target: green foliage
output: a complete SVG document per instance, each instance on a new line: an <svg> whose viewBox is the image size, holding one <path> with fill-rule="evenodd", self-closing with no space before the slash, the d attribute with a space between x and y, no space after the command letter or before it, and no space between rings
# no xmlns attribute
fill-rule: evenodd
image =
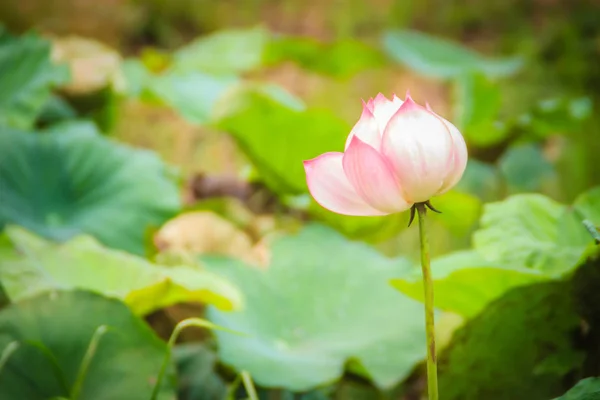
<svg viewBox="0 0 600 400"><path fill-rule="evenodd" d="M263 59L263 53L269 38L269 32L260 26L251 29L239 30L228 30L220 31L210 35L201 37L187 45L178 49L173 55L173 68L181 72L201 71L215 75L226 74L235 74L252 70L262 65Z"/></svg>
<svg viewBox="0 0 600 400"><path fill-rule="evenodd" d="M586 246L590 241L580 220L579 223L571 223L575 216L567 207L541 195L534 194L513 195L504 201L486 204L481 221L481 229L474 233L473 242L475 249L489 261L501 264L506 267L522 267L536 269L552 276L558 276L572 270L582 255Z"/></svg>
<svg viewBox="0 0 600 400"><path fill-rule="evenodd" d="M522 268L510 268L485 260L479 253L472 251L461 251L437 258L432 261L432 269L434 284L435 306L440 309L453 312L466 317L473 317L483 310L491 301L499 297L512 288L525 285L548 278L538 271ZM423 301L423 287L421 274L416 271L412 275L406 278L392 280L392 285L403 293L412 298Z"/></svg>
<svg viewBox="0 0 600 400"><path fill-rule="evenodd" d="M125 91L127 95L166 105L177 111L183 118L194 124L205 124L211 122L216 102L239 80L233 75L213 75L201 71L187 70L186 68L178 69L176 64L162 73L153 73L139 60L127 60L123 65L122 70L125 77L126 85Z"/></svg>
<svg viewBox="0 0 600 400"><path fill-rule="evenodd" d="M390 260L363 243L352 243L335 231L372 243L388 254L417 256L417 228L405 229L409 213L369 218L340 216L317 205L308 195L302 162L329 151L341 151L351 127L351 99L412 87L415 95L454 113L453 123L465 134L471 157L462 181L450 192L431 201L444 213L429 216L436 307L465 323L454 336L444 321L437 326L446 352L440 356L441 390L443 399L544 400L561 395L581 377L600 375L599 249L590 233L600 227L600 188L592 188L567 206L533 191L571 202L581 190L598 184L595 105L599 97L592 92L598 77L580 75L595 66L594 14L557 24L541 11L540 24L515 46L494 33L501 22L481 24L486 5L456 16L453 7L437 0L389 8L401 15L385 16L385 6L377 7L377 27L387 18L404 20L403 25L441 31L430 22L461 21L465 29L452 31L482 49L510 48L527 57L528 67L519 74L524 58L491 58L454 42L411 30L384 31L381 47L369 44L371 18L365 15L357 25L335 7L330 19L311 21L309 31L324 22L339 34L334 40L275 34L262 27L215 31L172 51L157 48L166 28L184 27L172 43L188 40L201 14L212 15L211 31L234 5L199 7L188 0L148 7L182 19L164 24L163 15L148 15L147 26L135 27L144 37L123 38L124 49L142 48L139 58L126 60L110 85L87 93L51 92L69 79L67 68L51 63L50 42L32 33L16 37L0 30L0 344L0 399L148 399L167 348L136 315L147 315L148 324L167 337L174 322L205 310L193 302L209 303L207 318L246 337L217 331L218 353L204 335L185 333L204 342L176 345L172 355L178 366L178 387L171 368L160 399L217 399L248 396L234 372L248 371L259 385L259 398L304 399L423 398L423 369L415 368L425 356L421 271L417 264L401 257ZM172 226L170 241L154 240L161 249L149 249L152 232L181 210L180 193L171 170L151 152L129 147L102 136L95 126L75 118L95 118L108 133L122 106L134 108L131 138L144 147L156 146L158 136L173 144L172 159L189 158L202 163L193 172L238 173L248 179L233 190L221 187L221 178L190 176L184 194L190 208L206 207L194 203L213 193L227 197L231 191L244 203L244 211L221 210L244 228L244 250L229 242L237 256L270 261L266 268L229 259L205 256L205 264L182 266L174 256L211 248L217 227L214 220L194 220L190 227ZM75 78L95 73L103 58L86 51L67 55ZM597 379L583 380L559 400L596 398ZM561 90L560 75L575 79L578 89ZM566 16L582 13L581 5L558 5ZM555 25L562 43L537 32ZM281 8L296 21L301 13L288 1ZM385 56L415 72L402 76ZM147 260L156 251L171 267ZM425 9L428 21L406 18ZM227 172L211 164L214 155L226 165ZM238 170L248 160L254 166L250 174ZM565 75L543 70L558 63ZM351 6L353 15L363 14L369 7ZM231 149L228 133L246 157ZM334 229L306 223L306 219L319 220ZM512 5L489 8L506 13ZM566 56L577 55L576 65Z"/></svg>
<svg viewBox="0 0 600 400"><path fill-rule="evenodd" d="M484 201L496 200L500 196L501 178L499 173L495 166L475 159L470 159L462 178L456 186L456 190L476 195L476 196Z"/></svg>
<svg viewBox="0 0 600 400"><path fill-rule="evenodd" d="M503 154L498 163L499 169L503 176L508 194L541 191L556 181L556 173L553 166L544 156L541 149L537 146L528 144L511 147Z"/></svg>
<svg viewBox="0 0 600 400"><path fill-rule="evenodd" d="M581 263L582 258L587 254L592 239L585 231L580 217L569 208L540 195L515 195L501 202L487 204L481 220L481 227L473 234L474 250L460 251L434 259L432 263L436 307L468 317L476 316L493 300L499 297L512 288L536 282L560 278L573 272ZM411 275L392 280L392 286L412 298L423 301L421 274L416 272ZM597 189L581 196L581 203L600 204L595 200Z"/></svg>
<svg viewBox="0 0 600 400"><path fill-rule="evenodd" d="M8 223L19 224L43 236L59 241L63 241L81 233L92 234L106 245L143 255L146 229L158 226L179 210L180 202L177 187L167 168L153 153L128 147L105 138L90 123L70 122L55 126L50 130L40 133L23 132L9 129L0 129L0 184L3 194L0 204L0 227Z"/></svg>
<svg viewBox="0 0 600 400"><path fill-rule="evenodd" d="M211 120L215 105L224 93L236 83L237 79L232 76L214 76L199 72L182 73L175 70L155 77L151 80L146 88L146 95L158 100L176 110L184 118L188 121L195 124L204 124Z"/></svg>
<svg viewBox="0 0 600 400"><path fill-rule="evenodd" d="M16 342L17 347L0 372L0 398L11 399L46 400L53 397L64 397L72 399L116 399L147 400L150 396L159 369L167 351L165 344L157 338L147 325L133 314L121 302L88 292L53 291L12 305L0 311L0 349L5 350L10 343ZM175 394L171 377L162 387L160 399L173 399ZM90 358L87 370L83 363L85 353ZM91 342L93 335L97 335L95 349ZM173 375L172 368L169 375Z"/></svg>
<svg viewBox="0 0 600 400"><path fill-rule="evenodd" d="M18 37L11 36L0 24L0 88L0 126L6 126L21 129L28 129L33 127L36 118L49 98L53 86L66 82L69 78L68 70L64 67L55 65L50 61L50 43L34 34L29 34Z"/></svg>
<svg viewBox="0 0 600 400"><path fill-rule="evenodd" d="M487 58L471 50L456 43L420 32L404 30L392 30L386 32L383 37L383 47L392 59L407 66L420 74L440 78L453 78L472 73L480 73L490 77L499 77L514 74L522 65L522 60L518 58L494 59Z"/></svg>
<svg viewBox="0 0 600 400"><path fill-rule="evenodd" d="M173 350L173 356L177 367L179 380L179 389L178 398L182 400L217 400L224 399L227 391L226 383L215 373L215 367L218 360L215 352L205 345L194 343L176 345Z"/></svg>
<svg viewBox="0 0 600 400"><path fill-rule="evenodd" d="M424 325L421 305L397 293L387 285L387 281L408 271L410 264L402 259L387 259L363 244L348 242L333 230L317 225L310 225L295 235L279 238L272 246L271 263L267 270L261 271L231 260L221 259L206 260L208 266L226 276L239 286L246 299L245 308L240 312L224 313L211 308L208 316L213 323L248 334L247 337L216 332L219 343L219 354L222 361L240 370L247 370L259 385L270 387L282 387L292 390L305 390L334 381L339 378L347 361L354 360L377 386L388 388L407 376L413 368L425 356Z"/></svg>
<svg viewBox="0 0 600 400"><path fill-rule="evenodd" d="M302 162L328 151L342 151L347 136L351 130L351 126L329 112L314 110L297 111L269 97L253 92L248 92L231 105L219 122L218 127L232 135L240 146L252 161L265 183L274 191L281 194L299 194L307 191L304 171Z"/></svg>
<svg viewBox="0 0 600 400"><path fill-rule="evenodd" d="M563 395L554 400L595 400L600 398L600 378L587 378L580 381L571 389Z"/></svg>
<svg viewBox="0 0 600 400"><path fill-rule="evenodd" d="M329 43L323 43L308 37L284 37L273 38L266 49L265 58L265 64L270 65L292 60L306 70L341 78L348 78L364 70L380 68L386 65L385 57L379 50L355 40L346 40Z"/></svg>
<svg viewBox="0 0 600 400"><path fill-rule="evenodd" d="M581 368L584 356L580 351L574 349L571 340L580 323L571 298L568 281L534 284L513 290L494 302L481 314L469 322L455 334L451 345L440 357L440 371L439 388L445 399L468 400L512 400L516 399L545 400L562 393L562 377Z"/></svg>
<svg viewBox="0 0 600 400"><path fill-rule="evenodd" d="M587 219L597 226L600 226L600 187L597 187L583 193L576 199L574 203L574 207L576 211L581 219Z"/></svg>
<svg viewBox="0 0 600 400"><path fill-rule="evenodd" d="M499 85L483 75L474 73L460 76L456 81L456 102L455 113L456 119L455 124L461 131L468 143L482 147L494 145L505 139L508 132L507 126L497 121L502 105L501 91Z"/></svg>
<svg viewBox="0 0 600 400"><path fill-rule="evenodd" d="M123 300L138 314L145 314L181 302L200 302L211 303L222 309L232 309L241 306L241 299L238 292L232 285L215 275L199 268L181 266L168 268L155 265L141 258L121 251L111 250L101 246L97 241L88 236L78 236L63 244L50 243L18 227L7 227L0 243L0 277L7 295L11 301L17 302L50 290L73 288L91 290Z"/></svg>

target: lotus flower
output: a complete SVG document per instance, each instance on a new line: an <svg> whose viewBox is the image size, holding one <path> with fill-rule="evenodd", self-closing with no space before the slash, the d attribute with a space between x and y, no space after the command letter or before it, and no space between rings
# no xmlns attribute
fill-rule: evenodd
<svg viewBox="0 0 600 400"><path fill-rule="evenodd" d="M336 213L357 216L380 216L409 210L415 203L426 203L434 196L443 194L456 185L462 176L467 162L467 148L462 135L453 124L433 112L429 106L424 107L415 103L408 93L404 102L394 94L391 101L380 93L363 106L362 115L350 133L345 145L345 152L328 152L304 163L309 191L316 201L325 208Z"/></svg>

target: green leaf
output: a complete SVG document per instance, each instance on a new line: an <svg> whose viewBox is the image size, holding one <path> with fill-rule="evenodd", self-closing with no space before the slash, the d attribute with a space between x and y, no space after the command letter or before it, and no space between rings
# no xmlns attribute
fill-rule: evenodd
<svg viewBox="0 0 600 400"><path fill-rule="evenodd" d="M384 55L377 49L355 40L346 40L330 43L322 43L313 38L301 37L283 37L273 38L266 49L265 60L266 65L273 65L292 60L303 68L314 72L341 78L348 78L364 70L373 69L385 66L386 62Z"/></svg>
<svg viewBox="0 0 600 400"><path fill-rule="evenodd" d="M36 118L51 94L51 87L66 82L69 78L69 73L67 67L54 65L50 59L50 43L34 34L27 34L20 37L12 37L4 28L0 27L0 88L0 126L7 126L20 129L27 129L32 127Z"/></svg>
<svg viewBox="0 0 600 400"><path fill-rule="evenodd" d="M232 100L218 124L219 128L231 134L256 167L262 180L275 192L281 194L298 194L307 192L303 162L329 151L342 150L347 136L352 127L329 112L318 110L299 111L291 108L266 95L254 92L248 92Z"/></svg>
<svg viewBox="0 0 600 400"><path fill-rule="evenodd" d="M457 103L456 114L456 124L461 130L466 140L471 144L482 147L494 145L505 139L508 131L505 125L500 124L497 120L502 105L500 86L480 74L469 74L460 77L457 81L456 99Z"/></svg>
<svg viewBox="0 0 600 400"><path fill-rule="evenodd" d="M565 377L575 375L583 365L584 353L573 347L573 334L580 329L580 319L574 306L569 282L543 282L513 289L487 307L484 311L455 333L451 345L439 356L439 390L447 400L483 399L490 400L545 400L561 393ZM562 360L560 368L548 368L555 360Z"/></svg>
<svg viewBox="0 0 600 400"><path fill-rule="evenodd" d="M564 98L555 98L545 99L539 102L532 110L522 115L518 122L526 134L536 139L544 139L550 136L560 133L567 135L571 135L575 132L585 129L585 123L592 114L593 102L589 97L573 98L562 97Z"/></svg>
<svg viewBox="0 0 600 400"><path fill-rule="evenodd" d="M126 59L121 64L121 70L124 82L123 87L119 87L118 89L128 95L135 98L140 97L145 89L149 85L153 78L152 72L138 59Z"/></svg>
<svg viewBox="0 0 600 400"><path fill-rule="evenodd" d="M562 396L555 399L556 400L597 400L600 396L600 378L595 377L591 377L579 381L575 386Z"/></svg>
<svg viewBox="0 0 600 400"><path fill-rule="evenodd" d="M171 71L164 74L155 76L150 81L145 91L152 97L159 100L172 108L188 121L195 124L203 124L209 122L211 119L215 104L228 89L238 82L237 78L233 76L218 76L210 75L200 72L192 72L184 73Z"/></svg>
<svg viewBox="0 0 600 400"><path fill-rule="evenodd" d="M487 261L478 253L474 251L460 251L432 260L432 272L434 284L435 300L435 307L445 311L453 312L466 317L471 317L477 314L482 310L493 300L499 297L511 288L524 285L543 280L548 279L542 272L521 268L507 268ZM415 273L408 277L392 280L392 285L406 295L420 301L424 301L421 271L415 268Z"/></svg>
<svg viewBox="0 0 600 400"><path fill-rule="evenodd" d="M202 269L182 266L168 267L161 267L136 256L120 251L107 249L89 236L78 236L63 244L49 242L28 232L21 228L9 226L0 240L0 279L11 302L17 302L49 290L60 289L83 289L90 290L123 300L138 314L146 314L159 309L182 302L198 302L209 303L226 310L238 308L241 304L240 294L231 284L218 276Z"/></svg>
<svg viewBox="0 0 600 400"><path fill-rule="evenodd" d="M354 239L368 240L370 242L378 242L384 240L393 236L407 227L408 221L408 213L401 213L377 217L372 217L348 216L334 213L322 207L311 198L308 199L309 205L307 210L311 217L328 225L347 236ZM304 195L308 197L311 195Z"/></svg>
<svg viewBox="0 0 600 400"><path fill-rule="evenodd" d="M74 291L59 291L42 295L10 306L0 311L0 349L4 349L10 342L16 342L18 346L0 373L0 397L6 399L46 400L52 397L70 397L76 382L81 385L77 400L96 399L114 399L147 400L150 396L153 386L167 350L165 343L160 340L143 321L131 313L127 307L119 301L88 292ZM90 341L101 325L107 330L98 338L96 350L92 352L89 367L84 375L78 379L82 366L82 360L89 351ZM170 377L162 387L160 399L175 399L175 392L171 383L174 376L171 368Z"/></svg>
<svg viewBox="0 0 600 400"><path fill-rule="evenodd" d="M396 61L405 65L419 74L439 78L451 78L472 73L480 73L490 77L508 76L519 70L523 63L521 59L517 58L493 59L487 58L473 51L454 42L415 31L403 30L392 30L385 33L383 39L383 45L386 52Z"/></svg>
<svg viewBox="0 0 600 400"><path fill-rule="evenodd" d="M580 217L580 220L587 219L597 226L600 226L600 186L591 189L578 196L574 203L574 207Z"/></svg>
<svg viewBox="0 0 600 400"><path fill-rule="evenodd" d="M81 233L92 234L106 245L138 254L144 254L144 235L148 228L159 226L178 211L180 204L178 190L165 165L151 152L132 148L112 141L97 133L95 127L88 123L73 122L54 126L52 130L39 134L29 133L7 129L0 130L0 184L3 194L0 204L0 227L7 223L18 224L48 238L63 241Z"/></svg>
<svg viewBox="0 0 600 400"><path fill-rule="evenodd" d="M179 383L178 391L180 400L214 400L226 398L226 394L227 388L226 384L215 371L215 368L218 360L215 352L203 344L195 343L187 343L173 347L173 354L178 371Z"/></svg>
<svg viewBox="0 0 600 400"><path fill-rule="evenodd" d="M37 122L41 125L48 125L66 121L68 120L77 118L77 112L67 101L57 95L51 94L44 105L39 114Z"/></svg>
<svg viewBox="0 0 600 400"><path fill-rule="evenodd" d="M219 31L207 36L203 36L174 52L172 68L180 72L202 71L213 74L231 74L249 71L261 66L263 58L263 52L269 38L269 32L261 27L255 27L250 29L230 30Z"/></svg>
<svg viewBox="0 0 600 400"><path fill-rule="evenodd" d="M500 176L495 166L474 159L469 160L463 176L455 188L455 190L475 195L485 201L496 200L500 195Z"/></svg>
<svg viewBox="0 0 600 400"><path fill-rule="evenodd" d="M539 147L532 144L524 144L526 145L514 146L507 150L499 160L498 165L510 194L517 193L540 191L553 184L557 177L553 166L545 157Z"/></svg>
<svg viewBox="0 0 600 400"><path fill-rule="evenodd" d="M271 250L271 265L265 270L259 270L228 259L205 259L208 266L229 278L240 287L246 300L246 307L238 312L226 313L210 308L208 316L213 323L248 334L247 337L216 332L221 360L237 369L248 371L259 385L269 387L281 387L295 391L304 391L336 380L342 375L345 363L352 360L359 364L380 388L389 388L407 376L413 367L425 357L425 341L422 305L395 292L387 283L391 278L404 275L411 266L406 260L385 258L364 244L347 241L333 230L317 225L310 225L297 234L280 238L273 243Z"/></svg>
<svg viewBox="0 0 600 400"><path fill-rule="evenodd" d="M435 217L452 232L456 236L469 234L477 223L481 214L482 203L480 199L470 194L453 191L446 193L442 196L433 198L432 202L435 208L443 212Z"/></svg>
<svg viewBox="0 0 600 400"><path fill-rule="evenodd" d="M502 202L489 203L484 206L484 213L480 221L481 227L473 236L474 247L487 260L507 267L528 268L536 269L552 276L558 276L571 271L577 264L590 240L584 240L586 233L582 224L573 224L569 222L574 216L565 206L541 195L533 194L513 195Z"/></svg>

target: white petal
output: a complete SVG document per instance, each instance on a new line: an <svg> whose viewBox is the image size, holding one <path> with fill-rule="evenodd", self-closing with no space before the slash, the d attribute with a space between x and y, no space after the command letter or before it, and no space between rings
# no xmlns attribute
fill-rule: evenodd
<svg viewBox="0 0 600 400"><path fill-rule="evenodd" d="M368 106L363 101L363 111L359 120L353 128L346 141L345 148L347 148L352 140L353 137L356 136L366 143L378 149L381 144L381 133L378 124Z"/></svg>
<svg viewBox="0 0 600 400"><path fill-rule="evenodd" d="M382 152L392 165L404 192L406 199L412 202L420 202L427 201L441 189L447 176L453 161L453 146L452 137L445 123L433 113L418 105L408 96L403 104L390 120L384 132L382 142Z"/></svg>
<svg viewBox="0 0 600 400"><path fill-rule="evenodd" d="M455 125L454 125L439 115L437 116L444 122L451 134L453 145L453 155L449 170L444 180L444 182L437 194L440 195L452 189L461 179L466 168L468 157L467 147L464 139L462 135Z"/></svg>
<svg viewBox="0 0 600 400"><path fill-rule="evenodd" d="M393 99L391 101L386 98L383 94L379 93L373 101L373 113L376 120L379 125L379 127L382 134L384 130L392 116L395 114L403 103L396 95L393 95ZM379 146L374 148L379 149Z"/></svg>

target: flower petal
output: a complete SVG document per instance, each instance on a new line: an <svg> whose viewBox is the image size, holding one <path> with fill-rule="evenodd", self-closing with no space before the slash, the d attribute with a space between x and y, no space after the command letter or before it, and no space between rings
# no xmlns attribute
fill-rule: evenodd
<svg viewBox="0 0 600 400"><path fill-rule="evenodd" d="M384 130L390 119L398 110L403 103L401 99L400 99L394 94L391 101L386 98L383 94L379 93L373 101L373 114L379 125L380 131L382 134ZM379 149L379 146L374 148Z"/></svg>
<svg viewBox="0 0 600 400"><path fill-rule="evenodd" d="M304 166L309 190L314 199L323 207L336 213L348 215L365 216L385 215L385 213L375 209L365 202L357 193L346 177L342 165L343 153L333 152L329 152L311 160L304 161Z"/></svg>
<svg viewBox="0 0 600 400"><path fill-rule="evenodd" d="M412 202L422 202L428 200L442 188L453 160L453 143L452 136L447 126L437 115L418 105L408 96L403 104L390 120L384 132L382 140L382 152L392 165L401 184L406 198Z"/></svg>
<svg viewBox="0 0 600 400"><path fill-rule="evenodd" d="M363 100L363 111L359 120L353 128L346 141L345 148L348 147L354 136L358 137L364 142L378 149L381 144L381 133L378 124L368 106Z"/></svg>
<svg viewBox="0 0 600 400"><path fill-rule="evenodd" d="M384 212L389 213L399 212L408 209L411 205L402 196L402 191L390 165L382 155L372 147L365 143L355 136L351 142L343 157L343 168L349 180L352 185L365 201L375 208Z"/></svg>
<svg viewBox="0 0 600 400"><path fill-rule="evenodd" d="M442 186L437 194L442 194L448 191L460 181L467 165L468 155L466 144L462 135L455 125L440 116L436 114L444 123L450 132L451 134L453 145L453 158L446 177Z"/></svg>

